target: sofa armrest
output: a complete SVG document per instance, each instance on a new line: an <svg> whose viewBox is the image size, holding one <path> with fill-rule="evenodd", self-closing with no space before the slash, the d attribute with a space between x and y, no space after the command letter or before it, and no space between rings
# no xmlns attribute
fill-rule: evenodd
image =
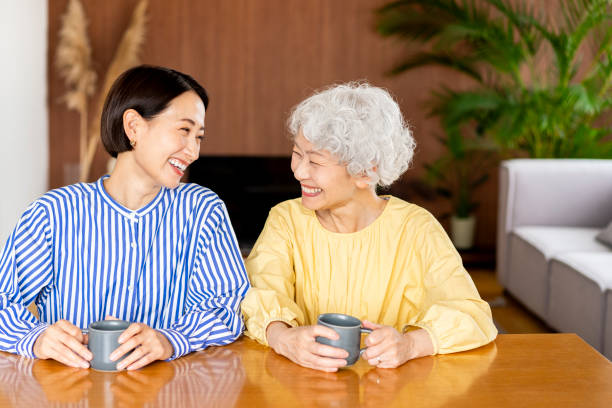
<svg viewBox="0 0 612 408"><path fill-rule="evenodd" d="M516 159L502 162L500 172L497 243L497 272L500 283L505 286L508 254L508 235L514 228L525 225L552 226L603 227L612 220L612 160L568 159Z"/></svg>

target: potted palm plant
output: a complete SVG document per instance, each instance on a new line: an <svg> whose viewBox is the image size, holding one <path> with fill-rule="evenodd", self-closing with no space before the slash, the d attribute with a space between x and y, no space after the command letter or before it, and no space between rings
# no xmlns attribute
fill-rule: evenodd
<svg viewBox="0 0 612 408"><path fill-rule="evenodd" d="M535 158L612 158L611 124L612 112L612 24L611 0L558 0L556 7L549 7L560 14L552 19L549 14L537 9L532 0L397 0L377 9L377 30L384 36L398 37L403 41L419 42L424 45L418 52L409 54L390 73L396 74L427 65L437 65L449 68L472 78L474 84L466 89L443 88L434 91L431 113L439 117L447 135L445 142L446 149L440 158L427 167L428 175L441 194L451 199L455 222L451 221L451 236L457 235L452 231L464 224L470 225L469 215L476 206L471 192L482 182L480 158L473 158L475 154L482 155L482 141L487 140L497 145L502 157L519 155ZM467 136L475 134L478 138L463 140ZM459 248L470 243L456 242ZM471 140L480 141L475 146Z"/></svg>
<svg viewBox="0 0 612 408"><path fill-rule="evenodd" d="M439 195L450 201L452 214L443 214L443 217L450 216L450 236L455 246L459 249L468 249L473 246L476 223L474 212L479 205L474 198L474 191L488 180L490 170L497 158L496 146L478 135L467 137L458 128L446 127L446 136L439 139L444 147L444 152L434 161L425 165L426 172L425 180L435 191Z"/></svg>
<svg viewBox="0 0 612 408"><path fill-rule="evenodd" d="M557 19L536 8L533 1L519 0L397 0L377 10L377 29L383 36L395 36L405 40L421 42L424 50L408 55L391 73L398 74L417 67L433 64L444 66L470 76L475 84L468 90L445 89L438 92L435 110L446 126L459 127L470 124L511 154L520 152L534 158L612 158L611 126L612 100L612 17L610 0L558 0L556 7L550 8L559 14Z"/></svg>

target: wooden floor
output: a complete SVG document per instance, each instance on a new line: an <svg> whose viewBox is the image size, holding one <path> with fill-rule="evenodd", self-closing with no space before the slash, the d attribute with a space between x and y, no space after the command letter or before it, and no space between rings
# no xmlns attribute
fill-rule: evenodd
<svg viewBox="0 0 612 408"><path fill-rule="evenodd" d="M531 313L507 293L503 291L496 278L495 272L491 269L473 268L467 267L469 272L481 296L484 300L488 301L491 306L493 318L501 333L513 334L518 333L550 333L554 331L538 318Z"/></svg>

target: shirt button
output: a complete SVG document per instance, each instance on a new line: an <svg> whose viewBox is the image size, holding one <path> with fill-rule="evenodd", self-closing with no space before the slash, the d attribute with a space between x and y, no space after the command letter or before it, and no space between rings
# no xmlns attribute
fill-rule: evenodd
<svg viewBox="0 0 612 408"><path fill-rule="evenodd" d="M135 249L137 246L135 242L132 242L130 246L131 246L131 248Z"/></svg>
<svg viewBox="0 0 612 408"><path fill-rule="evenodd" d="M130 285L128 288L128 291L131 292L133 291L133 286Z"/></svg>

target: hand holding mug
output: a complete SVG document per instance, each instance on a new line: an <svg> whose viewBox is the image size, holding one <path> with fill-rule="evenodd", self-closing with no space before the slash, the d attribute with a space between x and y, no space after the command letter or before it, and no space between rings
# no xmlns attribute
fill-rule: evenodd
<svg viewBox="0 0 612 408"><path fill-rule="evenodd" d="M367 360L370 365L382 368L395 368L400 366L409 360L420 357L433 354L433 344L428 334L425 330L421 329L402 334L392 327L373 323L366 320L363 322L363 326L372 330L372 333L365 339L366 349L362 356Z"/></svg>
<svg viewBox="0 0 612 408"><path fill-rule="evenodd" d="M317 342L345 350L348 354L346 365L352 365L358 360L361 354L365 349L360 349L361 337L361 333L372 333L371 329L362 326L362 322L357 318L349 315L338 313L325 313L318 316L318 324L330 328L339 335L336 339L320 337L315 338Z"/></svg>
<svg viewBox="0 0 612 408"><path fill-rule="evenodd" d="M142 323L132 323L109 316L106 320L95 322L89 326L89 347L93 353L92 368L104 371L131 370L140 368L157 360L170 358L174 351L172 346L162 333Z"/></svg>
<svg viewBox="0 0 612 408"><path fill-rule="evenodd" d="M332 340L336 340L340 337L334 330L320 325L293 327L288 327L284 322L276 321L269 324L266 332L269 345L278 353L286 357L296 363L302 366L326 372L336 372L338 368L346 365L346 360L348 354L345 350L316 342L316 337L324 337Z"/></svg>
<svg viewBox="0 0 612 408"><path fill-rule="evenodd" d="M142 323L132 323L120 336L118 340L120 346L110 354L110 359L115 362L131 351L132 352L117 364L117 369L121 370L125 369L130 370L138 369L158 360L165 360L169 358L173 355L174 351L173 347L164 334Z"/></svg>
<svg viewBox="0 0 612 408"><path fill-rule="evenodd" d="M35 342L33 347L33 351L36 356L41 359L53 359L68 366L80 368L89 368L89 362L93 356L86 346L87 342L87 337L82 332L80 328L65 320L60 320L46 328L39 336Z"/></svg>

